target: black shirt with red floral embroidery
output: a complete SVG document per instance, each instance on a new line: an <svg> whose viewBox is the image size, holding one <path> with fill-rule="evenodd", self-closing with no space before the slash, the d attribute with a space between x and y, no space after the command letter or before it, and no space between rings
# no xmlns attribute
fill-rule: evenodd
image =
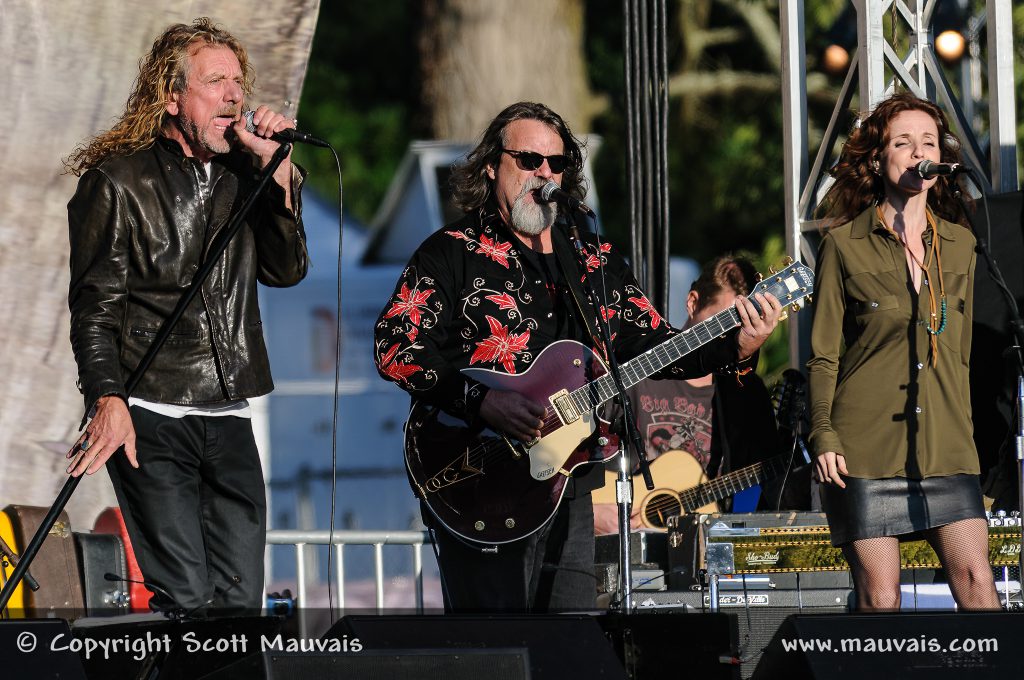
<svg viewBox="0 0 1024 680"><path fill-rule="evenodd" d="M558 339L578 340L604 354L597 330L597 315L583 289L578 261L562 223L552 227L554 258L531 251L507 227L495 210L485 207L434 233L417 249L397 283L395 293L378 318L375 328L375 362L381 376L398 384L417 400L422 400L472 424L477 424L478 408L488 388L460 374L461 368L477 367L518 375L528 371L543 349ZM581 236L587 250L586 265L601 300L601 314L608 321L616 357L623 362L661 343L677 333L653 307L623 259L592 234ZM738 358L733 333L690 352L656 377L683 378L730 370Z"/></svg>

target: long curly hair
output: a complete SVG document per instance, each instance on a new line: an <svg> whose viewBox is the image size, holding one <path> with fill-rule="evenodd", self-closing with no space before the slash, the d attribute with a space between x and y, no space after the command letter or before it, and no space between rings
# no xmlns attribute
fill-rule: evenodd
<svg viewBox="0 0 1024 680"><path fill-rule="evenodd" d="M886 196L884 178L872 168L889 142L888 131L889 123L898 114L905 111L921 111L930 115L936 123L940 144L940 163L957 163L961 161L959 140L950 130L945 114L933 103L909 93L897 93L879 103L869 115L861 115L861 122L851 133L844 145L839 160L829 173L836 179L819 206L819 214L825 216L825 229L850 221L868 207L882 202ZM929 190L927 203L934 213L947 220L964 224L966 217L949 181L944 176Z"/></svg>
<svg viewBox="0 0 1024 680"><path fill-rule="evenodd" d="M586 183L583 173L583 143L573 135L567 123L556 113L544 104L529 102L518 102L507 107L492 120L478 144L470 153L465 162L453 166L450 182L454 204L467 213L481 208L492 196L492 182L487 174L488 166L497 167L501 159L502 150L505 146L507 126L515 121L525 119L541 121L555 130L562 140L565 154L570 160L562 176L562 189L579 199L583 199L586 193Z"/></svg>
<svg viewBox="0 0 1024 680"><path fill-rule="evenodd" d="M199 17L190 24L175 24L168 27L154 42L150 51L139 62L139 72L123 113L113 127L80 145L63 161L66 172L77 176L111 156L130 154L151 146L170 117L165 108L173 93L184 93L187 86L192 48L197 43L214 46L226 46L234 52L240 64L243 78L242 91L249 96L253 89L255 77L244 47L233 35L215 25L209 18Z"/></svg>

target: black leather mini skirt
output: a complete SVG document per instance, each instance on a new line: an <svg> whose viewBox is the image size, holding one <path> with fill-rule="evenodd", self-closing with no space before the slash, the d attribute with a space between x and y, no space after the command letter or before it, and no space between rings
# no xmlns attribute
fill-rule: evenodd
<svg viewBox="0 0 1024 680"><path fill-rule="evenodd" d="M901 540L919 540L921 531L965 519L985 517L978 475L959 474L918 480L899 477L883 479L868 479L844 477L845 490L829 484L819 486L822 506L827 515L833 546L839 546L854 540L882 537L897 537Z"/></svg>

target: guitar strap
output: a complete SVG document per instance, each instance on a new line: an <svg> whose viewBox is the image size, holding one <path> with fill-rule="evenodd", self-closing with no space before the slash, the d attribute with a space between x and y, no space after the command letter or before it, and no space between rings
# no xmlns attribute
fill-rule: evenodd
<svg viewBox="0 0 1024 680"><path fill-rule="evenodd" d="M718 384L718 376L713 376L713 384L715 388L712 398L712 436L711 457L708 463L706 472L709 479L717 478L725 471L730 470L731 459L729 443L725 428L724 419L722 390ZM718 446L714 446L717 441Z"/></svg>
<svg viewBox="0 0 1024 680"><path fill-rule="evenodd" d="M604 360L608 361L607 349L600 339L600 335L590 320L594 317L584 311L584 305L588 308L592 307L579 282L579 268L576 264L576 258L572 247L564 235L564 231L560 229L554 232L556 236L553 240L556 258L566 281L577 313L582 321L589 336L592 349L600 354ZM602 299L601 291L594 289L599 301ZM596 315L596 310L592 310L592 314Z"/></svg>

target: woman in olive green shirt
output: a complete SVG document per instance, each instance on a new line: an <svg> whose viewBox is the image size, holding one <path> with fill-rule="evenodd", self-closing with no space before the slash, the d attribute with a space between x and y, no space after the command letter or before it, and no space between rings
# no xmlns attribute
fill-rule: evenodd
<svg viewBox="0 0 1024 680"><path fill-rule="evenodd" d="M812 425L811 444L817 456L815 469L834 544L842 547L855 581L858 609L899 609L900 539L926 538L943 562L953 597L962 608L998 608L998 604L988 560L988 533L978 480L979 464L973 441L968 382L975 238L960 222L964 219L948 178L924 179L916 170L920 161L959 162L958 143L949 130L943 113L933 103L899 93L880 103L850 136L832 173L836 180L824 203L831 228L822 241L817 261L816 298L809 369Z"/></svg>

